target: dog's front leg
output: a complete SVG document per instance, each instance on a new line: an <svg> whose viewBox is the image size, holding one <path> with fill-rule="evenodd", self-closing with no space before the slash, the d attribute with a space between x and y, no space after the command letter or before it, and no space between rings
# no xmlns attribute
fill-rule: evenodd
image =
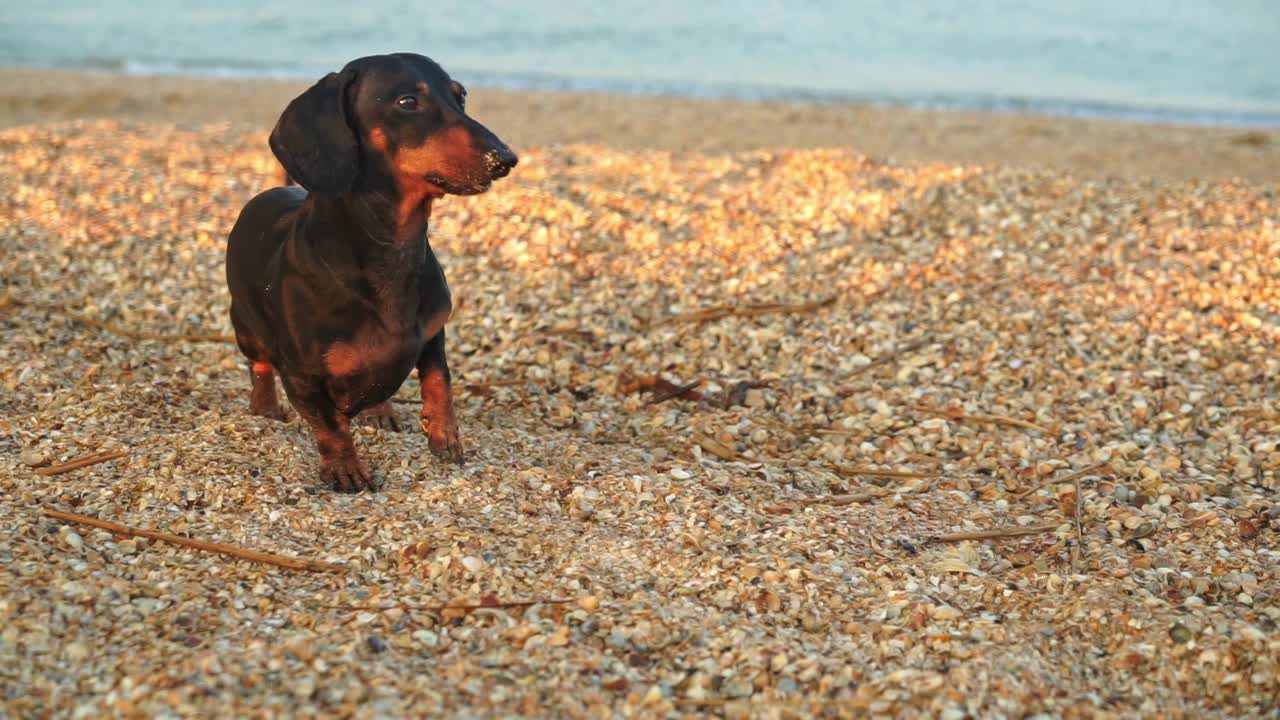
<svg viewBox="0 0 1280 720"><path fill-rule="evenodd" d="M438 456L460 464L464 460L452 401L450 373L445 355L445 332L442 328L424 347L418 362L418 368L423 406L420 417L421 426L428 436L430 448Z"/></svg>
<svg viewBox="0 0 1280 720"><path fill-rule="evenodd" d="M295 409L311 428L321 459L320 482L339 492L351 493L377 489L374 480L356 453L350 429L350 417L337 408L324 390L318 387L299 387L297 383L285 379L284 385L288 398Z"/></svg>

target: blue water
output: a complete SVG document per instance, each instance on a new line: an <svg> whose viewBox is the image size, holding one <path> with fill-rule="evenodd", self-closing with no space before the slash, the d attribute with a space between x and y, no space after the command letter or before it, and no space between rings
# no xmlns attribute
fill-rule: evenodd
<svg viewBox="0 0 1280 720"><path fill-rule="evenodd" d="M492 86L818 101L854 100L927 107L1010 110L1221 125L1280 126L1280 0L692 0L544 1L490 0L257 2L230 0L201 7L168 0L103 1L7 2L0 20L0 64L100 69L135 74L174 73L240 77L316 77L360 55L409 49L432 56L465 83Z"/></svg>

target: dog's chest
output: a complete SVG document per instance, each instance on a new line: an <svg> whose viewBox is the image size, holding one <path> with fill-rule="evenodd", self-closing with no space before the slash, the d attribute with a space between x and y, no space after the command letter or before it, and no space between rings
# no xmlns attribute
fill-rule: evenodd
<svg viewBox="0 0 1280 720"><path fill-rule="evenodd" d="M390 397L410 374L421 352L423 340L420 334L415 332L393 333L370 331L357 334L350 339L331 343L323 354L324 369L328 377L327 386L335 405L344 412L351 414L372 406Z"/></svg>
<svg viewBox="0 0 1280 720"><path fill-rule="evenodd" d="M384 332L362 332L352 339L334 342L324 351L324 367L330 378L343 378L375 372L403 370L405 374L411 369L421 349L422 339L419 334L411 332L393 334Z"/></svg>
<svg viewBox="0 0 1280 720"><path fill-rule="evenodd" d="M354 412L369 407L391 396L416 366L427 341L441 330L450 312L444 309L417 315L403 323L387 323L371 317L357 328L349 337L331 342L323 351L323 364L330 392L336 405L346 412ZM388 325L396 329L388 331Z"/></svg>

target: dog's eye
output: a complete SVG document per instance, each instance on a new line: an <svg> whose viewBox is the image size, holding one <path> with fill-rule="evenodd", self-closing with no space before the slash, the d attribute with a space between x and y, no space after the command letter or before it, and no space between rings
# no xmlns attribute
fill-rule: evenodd
<svg viewBox="0 0 1280 720"><path fill-rule="evenodd" d="M416 96L410 95L400 96L396 101L397 107L403 110L410 111L415 111L419 109L420 105Z"/></svg>
<svg viewBox="0 0 1280 720"><path fill-rule="evenodd" d="M459 107L465 109L465 103L467 92L465 87L455 81L451 85L451 90L454 97L457 100Z"/></svg>

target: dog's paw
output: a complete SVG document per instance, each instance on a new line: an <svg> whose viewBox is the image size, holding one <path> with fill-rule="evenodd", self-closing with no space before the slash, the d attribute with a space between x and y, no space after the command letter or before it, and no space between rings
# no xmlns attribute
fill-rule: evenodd
<svg viewBox="0 0 1280 720"><path fill-rule="evenodd" d="M431 451L439 458L461 465L464 461L464 454L456 423L451 416L443 422L435 423L426 415L421 415L420 420L423 429L427 434Z"/></svg>
<svg viewBox="0 0 1280 720"><path fill-rule="evenodd" d="M277 402L273 404L265 404L258 406L251 404L250 410L251 414L262 417L286 423L289 421L289 416L286 410Z"/></svg>
<svg viewBox="0 0 1280 720"><path fill-rule="evenodd" d="M391 401L386 401L364 412L361 416L364 421L370 425L386 431L399 432L405 429L397 417Z"/></svg>
<svg viewBox="0 0 1280 720"><path fill-rule="evenodd" d="M433 453L440 458L458 464L464 464L464 454L462 446L456 435L439 439L429 437L429 445Z"/></svg>
<svg viewBox="0 0 1280 720"><path fill-rule="evenodd" d="M359 459L352 457L321 462L320 482L337 492L352 493L377 490L378 488L371 475Z"/></svg>

